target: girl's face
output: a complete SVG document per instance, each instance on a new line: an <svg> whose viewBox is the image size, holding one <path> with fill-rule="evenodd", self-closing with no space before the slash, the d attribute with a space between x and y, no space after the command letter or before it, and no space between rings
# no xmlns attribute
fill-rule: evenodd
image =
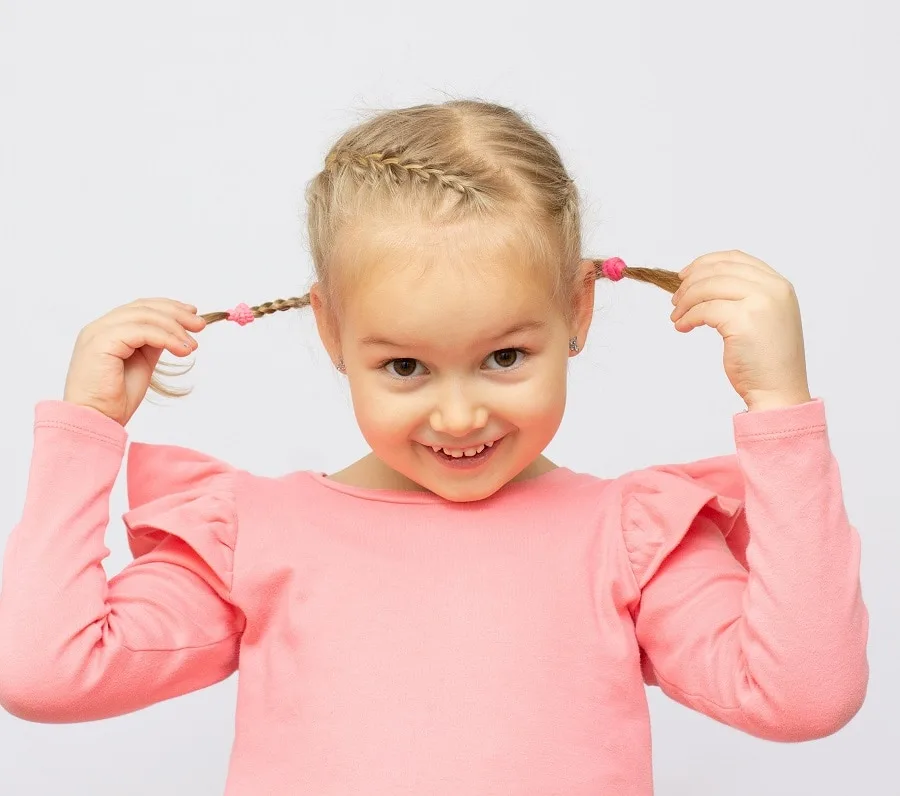
<svg viewBox="0 0 900 796"><path fill-rule="evenodd" d="M412 483L455 502L483 499L510 481L530 477L541 469L536 461L559 428L565 405L569 338L576 336L583 347L593 305L593 284L581 293L574 321L568 321L551 294L551 282L544 267L529 264L530 249L511 236L488 246L470 229L411 229L415 244L399 243L395 226L388 241L384 229L373 226L354 234L352 271L343 273L339 323L328 332L317 309L322 335L334 358L343 356L357 421L376 458Z"/></svg>

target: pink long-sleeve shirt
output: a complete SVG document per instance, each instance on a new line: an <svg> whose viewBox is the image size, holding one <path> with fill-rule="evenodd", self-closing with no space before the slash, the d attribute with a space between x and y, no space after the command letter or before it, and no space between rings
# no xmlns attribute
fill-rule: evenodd
<svg viewBox="0 0 900 796"><path fill-rule="evenodd" d="M633 472L605 480L563 468L506 486L487 500L455 505L429 493L359 489L306 470L275 478L256 476L198 452L174 446L131 444L127 474L130 507L124 519L134 560L110 581L103 570L110 494L125 452L125 429L92 410L53 401L37 405L34 450L23 516L7 541L0 598L0 701L11 713L36 722L74 722L114 716L215 683L240 670L235 737L227 781L226 796L366 794L644 796L652 793L647 681L690 708L757 736L784 741L811 739L837 731L859 710L867 686L867 614L859 593L859 540L845 513L837 464L829 447L823 403L818 399L800 406L734 416L736 455Z"/></svg>

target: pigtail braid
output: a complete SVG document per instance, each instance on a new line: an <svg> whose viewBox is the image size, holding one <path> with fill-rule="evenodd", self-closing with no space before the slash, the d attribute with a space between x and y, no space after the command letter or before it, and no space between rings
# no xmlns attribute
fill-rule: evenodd
<svg viewBox="0 0 900 796"><path fill-rule="evenodd" d="M249 308L252 312L254 319L279 312L288 310L304 308L310 304L310 297L308 293L300 297L293 297L285 299L278 299L260 304ZM225 320L229 318L230 312L226 311L215 311L201 315L208 324Z"/></svg>
<svg viewBox="0 0 900 796"><path fill-rule="evenodd" d="M194 366L194 361L184 364L180 363L160 362L157 366L150 382L149 389L160 396L173 398L186 396L191 392L190 388L177 388L169 386L158 377L176 377L186 375ZM310 296L308 292L303 296L284 299L277 299L248 308L254 319L286 310L299 309L309 306L310 302ZM200 315L209 324L229 319L232 311L214 311Z"/></svg>

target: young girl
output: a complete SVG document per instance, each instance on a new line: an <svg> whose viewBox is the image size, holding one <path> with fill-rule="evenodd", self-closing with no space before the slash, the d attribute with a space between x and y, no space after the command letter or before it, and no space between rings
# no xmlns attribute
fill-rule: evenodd
<svg viewBox="0 0 900 796"><path fill-rule="evenodd" d="M62 401L39 403L29 485L22 519L8 540L0 601L0 697L7 711L34 722L79 722L115 716L210 685L240 670L235 738L226 792L230 796L269 794L641 795L652 793L647 682L707 716L762 738L795 742L835 733L859 710L867 687L867 614L859 593L859 539L847 519L822 403L808 392L798 303L790 284L766 264L737 250L701 256L678 274L582 257L577 192L553 146L517 113L473 101L384 112L340 137L308 189L309 229L317 278L309 296L199 316L195 307L164 298L134 301L85 326L76 343ZM188 448L132 444L128 461L129 511L123 516L134 561L108 582L102 564L111 490L124 456L127 423L147 392L162 350L181 356L197 348L192 333L225 318L244 324L270 313L310 305L334 366L345 376L370 454L331 476L308 470L261 478ZM748 409L734 417L736 455L600 478L559 467L542 455L564 414L568 358L583 350L591 320L595 279L627 277L673 291L675 329L713 326L724 338L724 368Z"/></svg>

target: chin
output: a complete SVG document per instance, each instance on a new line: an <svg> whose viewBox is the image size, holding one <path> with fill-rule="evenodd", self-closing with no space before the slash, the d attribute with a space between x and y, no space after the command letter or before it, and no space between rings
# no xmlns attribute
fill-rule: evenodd
<svg viewBox="0 0 900 796"><path fill-rule="evenodd" d="M474 502L488 498L504 486L507 482L503 481L498 483L494 483L476 488L474 484L461 484L455 485L441 484L439 488L426 487L442 498L450 502L464 503L467 502ZM448 485L452 488L447 489Z"/></svg>
<svg viewBox="0 0 900 796"><path fill-rule="evenodd" d="M460 503L480 501L488 498L501 489L512 480L514 476L501 467L490 471L466 477L440 477L436 474L429 473L423 478L421 473L417 483L447 501Z"/></svg>

